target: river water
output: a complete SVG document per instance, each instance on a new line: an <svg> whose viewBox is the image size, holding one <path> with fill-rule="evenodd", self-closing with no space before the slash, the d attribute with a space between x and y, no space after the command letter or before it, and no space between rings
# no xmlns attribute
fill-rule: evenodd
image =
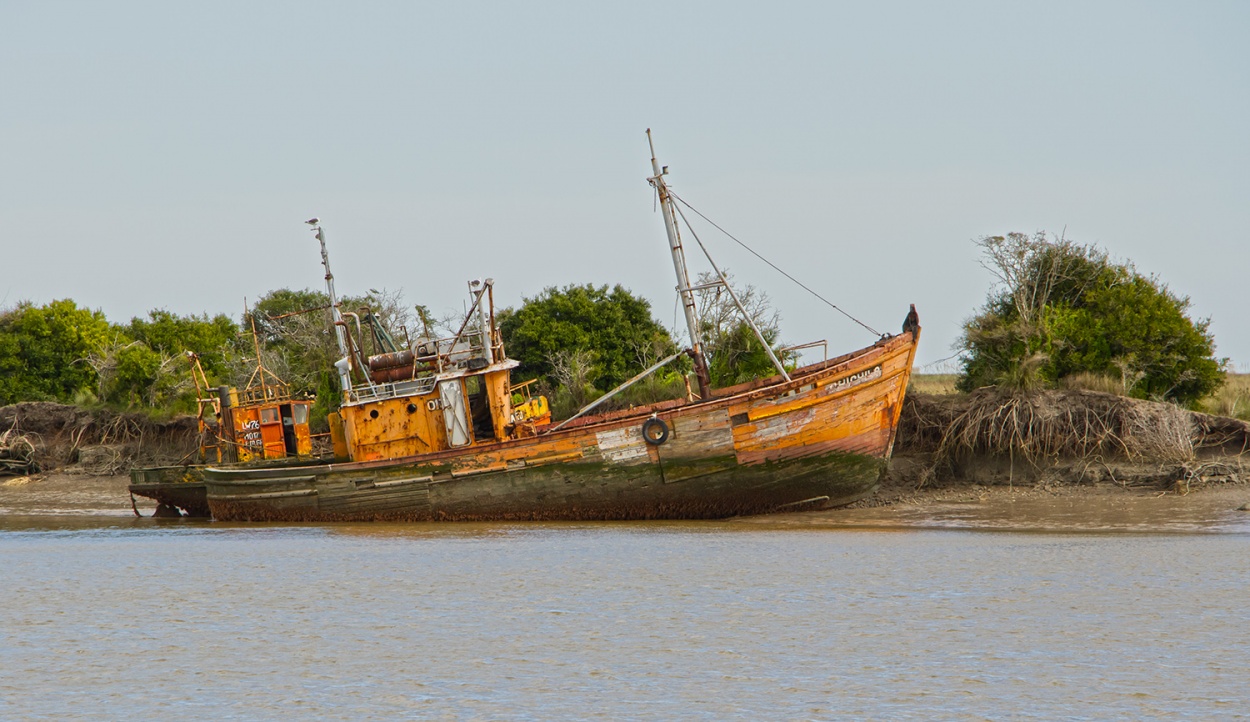
<svg viewBox="0 0 1250 722"><path fill-rule="evenodd" d="M1250 717L1249 518L1224 495L1209 500L1141 497L948 504L698 523L371 525L240 525L127 518L120 509L24 511L10 507L0 519L0 719L520 719L1229 719Z"/></svg>

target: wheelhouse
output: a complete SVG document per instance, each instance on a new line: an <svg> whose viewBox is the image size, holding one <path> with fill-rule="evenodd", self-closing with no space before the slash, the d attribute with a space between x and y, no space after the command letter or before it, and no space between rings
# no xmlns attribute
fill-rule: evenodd
<svg viewBox="0 0 1250 722"><path fill-rule="evenodd" d="M520 363L507 357L494 318L491 279L470 282L474 305L458 333L445 339L422 338L402 351L369 313L358 323L355 334L345 333L348 354L338 365L344 394L340 410L330 418L336 456L356 461L393 459L532 436L538 427L550 422L550 412L545 397L531 395L529 383L511 386L511 371ZM369 325L376 348L384 352L365 357L361 351L364 325Z"/></svg>

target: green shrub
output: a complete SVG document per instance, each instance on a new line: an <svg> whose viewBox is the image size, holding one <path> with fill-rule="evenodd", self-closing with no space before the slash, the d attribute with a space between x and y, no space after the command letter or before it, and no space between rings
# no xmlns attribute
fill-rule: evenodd
<svg viewBox="0 0 1250 722"><path fill-rule="evenodd" d="M79 308L73 300L63 299L39 307L25 301L8 310L0 311L0 405L32 400L70 401L78 394L95 386L96 372L86 359L103 345L110 335L110 327L102 311Z"/></svg>
<svg viewBox="0 0 1250 722"><path fill-rule="evenodd" d="M1176 296L1157 278L1140 275L1131 264L1114 264L1103 251L1039 233L1031 237L1017 233L980 239L987 260L983 263L1000 281L979 313L965 324L961 344L966 353L959 388L966 391L985 386L1003 386L1022 389L1060 386L1065 378L1086 375L1116 378L1129 396L1171 401L1191 407L1222 384L1226 360L1214 358L1214 342L1206 320L1194 321L1188 317L1189 299Z"/></svg>
<svg viewBox="0 0 1250 722"><path fill-rule="evenodd" d="M567 285L562 289L549 287L536 297L525 299L519 308L502 310L497 316L508 356L521 362L519 378L544 378L554 386L572 383L569 401L571 405L586 396L584 385L600 393L608 391L676 350L674 342L663 326L653 319L649 302L619 285L612 287L587 285ZM553 405L560 405L561 399L553 399Z"/></svg>

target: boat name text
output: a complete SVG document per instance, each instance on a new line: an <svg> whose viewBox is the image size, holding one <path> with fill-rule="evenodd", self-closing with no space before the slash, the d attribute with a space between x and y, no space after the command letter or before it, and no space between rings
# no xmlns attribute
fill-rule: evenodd
<svg viewBox="0 0 1250 722"><path fill-rule="evenodd" d="M878 365L870 369L861 371L832 383L831 385L834 391L837 391L855 386L865 382L881 378L883 374L882 367Z"/></svg>

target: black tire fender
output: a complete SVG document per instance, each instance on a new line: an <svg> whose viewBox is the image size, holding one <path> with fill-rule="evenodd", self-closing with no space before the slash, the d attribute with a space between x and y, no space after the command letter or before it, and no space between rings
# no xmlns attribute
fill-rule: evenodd
<svg viewBox="0 0 1250 722"><path fill-rule="evenodd" d="M641 432L644 440L648 445L659 446L665 443L669 436L669 428L663 420L653 416L642 423Z"/></svg>

